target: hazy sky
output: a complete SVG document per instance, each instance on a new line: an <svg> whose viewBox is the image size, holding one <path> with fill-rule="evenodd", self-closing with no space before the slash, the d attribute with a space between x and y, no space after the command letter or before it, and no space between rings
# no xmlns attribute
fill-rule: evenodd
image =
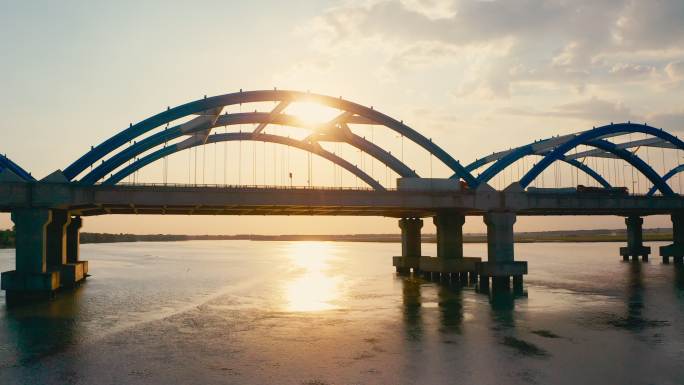
<svg viewBox="0 0 684 385"><path fill-rule="evenodd" d="M644 121L678 134L684 127L684 0L571 0L444 1L440 0L368 1L198 1L175 4L170 1L0 1L0 131L3 135L0 150L39 178L66 166L89 149L127 126L167 108L206 96L251 89L298 89L344 97L375 108L406 123L431 138L465 164L482 155L548 136L581 130L613 121ZM125 217L88 218L86 231L171 232L201 233L388 232L398 231L393 219L218 217ZM554 218L519 219L517 230L621 225L621 218L558 220ZM253 150L264 164L278 150L246 144L242 176L250 184L253 176L249 162ZM426 176L430 171L430 157L409 147L405 155ZM169 178L188 182L187 157L180 153ZM336 171L321 162L315 178L321 184L329 184ZM237 172L220 168L208 170L207 182L226 172L233 179ZM152 165L140 180L158 181L159 165ZM233 155L234 149L217 148L205 162L221 162L222 150ZM481 219L473 218L466 224L466 231L481 231ZM280 175L258 174L256 183L280 180ZM434 177L449 176L445 168L433 165ZM646 221L650 226L669 224L662 218ZM0 218L0 228L11 225L6 215ZM297 169L295 177L302 181L306 171ZM292 163L306 167L303 158Z"/></svg>

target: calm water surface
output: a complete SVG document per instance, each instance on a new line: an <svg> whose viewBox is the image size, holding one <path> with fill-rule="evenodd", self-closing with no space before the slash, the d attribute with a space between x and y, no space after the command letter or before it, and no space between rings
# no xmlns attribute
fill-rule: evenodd
<svg viewBox="0 0 684 385"><path fill-rule="evenodd" d="M2 293L0 298L0 384L438 384L455 383L494 384L684 384L684 270L655 260L644 265L620 262L617 243L516 245L516 257L529 261L530 274L526 278L527 298L493 300L471 288L461 289L394 275L390 257L400 252L397 244L301 242L194 241L178 243L131 243L82 246L83 259L89 260L92 277L82 287L49 303L6 310ZM0 270L13 269L13 250L1 250ZM466 255L485 257L486 245L466 244ZM424 245L424 254L435 255L434 245Z"/></svg>

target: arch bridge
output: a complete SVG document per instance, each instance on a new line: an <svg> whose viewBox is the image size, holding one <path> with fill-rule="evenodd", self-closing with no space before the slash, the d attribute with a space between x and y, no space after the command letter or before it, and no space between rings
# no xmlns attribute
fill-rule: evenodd
<svg viewBox="0 0 684 385"><path fill-rule="evenodd" d="M163 111L126 128L92 148L67 166L38 181L6 156L0 156L0 210L10 212L16 227L17 269L2 275L2 288L8 291L8 299L47 294L62 286L72 286L87 276L87 263L78 258L78 236L83 216L114 214L265 215L372 215L398 218L402 234L402 255L393 260L398 272L419 271L432 274L479 279L482 290L488 290L491 276L496 287L508 287L511 277L519 289L528 265L513 259L513 226L517 215L624 215L628 230L628 245L620 250L624 258L647 258L651 250L643 245L641 227L644 215L665 214L673 216L674 243L661 249L664 262L681 262L684 252L684 200L680 196L680 151L684 149L684 141L659 128L631 122L617 123L547 138L484 156L463 165L457 155L404 123L379 111L342 98L304 92L276 90L241 91L203 98ZM307 161L307 185L252 186L223 184L167 183L167 160L212 144L240 142L239 165L224 163L224 170L237 167L242 174L242 142L260 142L295 149L332 163L368 187L312 186L311 160ZM489 257L487 262L463 256L462 227L466 215L482 215L488 228ZM425 217L432 217L437 228L437 258L421 256L420 230ZM395 189L390 178L376 176L373 168L331 149L347 145L399 178ZM163 184L138 183L137 173L158 163L164 163ZM449 172L444 178L431 178L416 160L421 151L429 156L431 176L433 157ZM303 105L317 105L326 110L327 118L315 123L295 112ZM402 138L400 155L388 149L386 138ZM369 127L383 129L385 138L363 135ZM410 157L404 157L404 139L414 150ZM298 137L283 133L283 127L298 130ZM187 174L190 182L192 160L191 156ZM195 181L198 173L195 159Z"/></svg>

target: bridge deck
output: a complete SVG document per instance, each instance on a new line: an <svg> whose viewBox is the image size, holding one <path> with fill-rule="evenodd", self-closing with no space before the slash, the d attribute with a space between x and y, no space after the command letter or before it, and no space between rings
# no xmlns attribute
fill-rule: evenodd
<svg viewBox="0 0 684 385"><path fill-rule="evenodd" d="M346 215L357 216L422 217L431 216L442 209L458 210L467 215L481 215L488 211L502 210L515 212L521 215L642 215L667 214L684 209L684 198L656 196L650 197L633 195L617 196L607 196L586 194L561 194L489 191L485 192L421 191L376 191L363 189L307 188L163 185L144 185L84 186L76 184L36 183L1 183L0 188L0 210L5 211L23 207L38 207L68 209L79 215L130 214L234 215Z"/></svg>

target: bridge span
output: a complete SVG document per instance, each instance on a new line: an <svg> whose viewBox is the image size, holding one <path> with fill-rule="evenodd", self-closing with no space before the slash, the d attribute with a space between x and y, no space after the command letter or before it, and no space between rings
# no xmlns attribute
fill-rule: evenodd
<svg viewBox="0 0 684 385"><path fill-rule="evenodd" d="M399 218L410 217L432 217L443 211L454 211L466 216L481 216L490 211L503 211L525 216L544 215L600 215L633 216L661 215L684 210L684 198L679 196L662 196L632 195L614 196L577 193L527 192L514 185L503 191L481 189L473 191L425 190L404 191L395 189L380 191L368 189L347 188L214 186L148 184L134 185L91 185L44 183L0 183L0 210L7 212L21 208L44 208L54 210L66 210L73 216L92 216L114 214L160 215L296 215L319 216L378 216Z"/></svg>
<svg viewBox="0 0 684 385"><path fill-rule="evenodd" d="M16 269L2 273L1 284L10 303L50 296L58 289L76 286L88 276L88 264L79 257L79 233L85 216L126 214L149 215L315 215L380 216L397 218L402 235L402 254L392 259L398 274L412 273L464 283L477 282L481 291L498 290L522 290L522 278L527 272L527 263L514 258L514 225L518 216L553 215L608 215L625 217L629 242L619 250L624 260L647 261L651 250L642 243L643 216L671 215L674 243L659 249L664 262L684 263L684 201L680 175L684 168L680 160L684 142L660 128L630 122L605 125L578 132L549 137L462 163L431 139L405 124L372 108L337 97L274 89L233 93L199 99L164 111L127 127L86 152L69 165L39 180L3 154L0 158L0 211L11 213L16 232ZM340 173L346 172L368 188L312 186L310 160L307 187L293 187L291 169L289 186L253 186L221 184L212 185L167 183L167 158L211 144L245 141L268 143L303 151L332 163ZM466 216L482 216L487 229L488 260L463 256L463 226ZM414 159L403 155L404 138L430 157L430 175L433 157L449 171L443 178L420 178L427 173L404 161ZM344 143L382 166L414 188L393 188L390 177L381 180L371 169L333 150ZM332 119L313 124L288 110L298 103L314 103L336 111ZM401 139L401 156L358 132L359 127L382 127ZM421 229L425 218L432 218L437 230L437 256L431 257L421 255ZM130 183L142 169L159 162L164 164L164 184ZM307 133L297 138L277 132L280 126L294 127ZM264 103L270 106L266 111L251 110L248 106L263 107ZM224 161L224 172L230 167L242 168ZM242 125L251 125L253 130L242 132ZM553 179L552 188L543 180Z"/></svg>

